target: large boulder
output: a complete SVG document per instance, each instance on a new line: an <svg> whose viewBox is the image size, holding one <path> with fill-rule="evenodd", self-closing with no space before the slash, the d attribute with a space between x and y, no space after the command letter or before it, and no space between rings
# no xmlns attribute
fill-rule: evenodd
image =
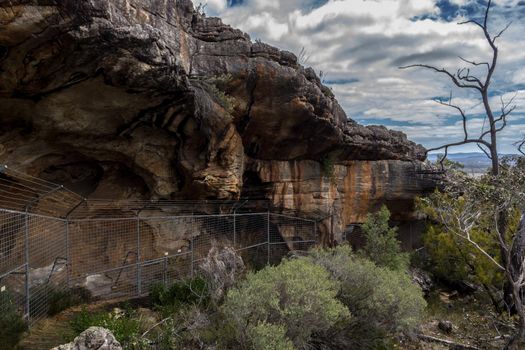
<svg viewBox="0 0 525 350"><path fill-rule="evenodd" d="M123 349L120 343L118 342L110 331L104 328L100 327L90 327L75 338L73 342L53 348L52 350L121 350Z"/></svg>

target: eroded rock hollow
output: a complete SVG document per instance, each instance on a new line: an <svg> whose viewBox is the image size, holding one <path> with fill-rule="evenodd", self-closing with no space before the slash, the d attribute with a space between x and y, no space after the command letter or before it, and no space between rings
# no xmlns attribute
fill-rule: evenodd
<svg viewBox="0 0 525 350"><path fill-rule="evenodd" d="M324 219L320 224L326 240L340 240L349 225L362 222L367 212L386 202L397 221L413 220L413 199L431 189L435 183L422 172L425 149L407 140L404 134L381 127L363 127L348 118L328 88L323 86L313 70L299 65L295 55L259 42L253 43L247 34L223 24L219 18L206 18L195 11L190 0L167 1L155 0L13 0L0 2L0 161L33 175L63 184L83 195L93 198L176 198L207 199L268 198L276 210L300 210L303 215Z"/></svg>

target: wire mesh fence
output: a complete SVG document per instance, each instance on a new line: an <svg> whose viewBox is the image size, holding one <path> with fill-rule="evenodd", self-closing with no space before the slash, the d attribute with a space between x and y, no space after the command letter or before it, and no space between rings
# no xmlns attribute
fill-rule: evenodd
<svg viewBox="0 0 525 350"><path fill-rule="evenodd" d="M25 318L30 324L48 315L53 297L59 292L78 287L89 289L92 297L105 299L141 297L147 295L154 284L163 283L167 285L198 274L200 265L214 246L229 246L235 249L249 268L257 269L269 264L276 264L292 250L307 250L318 242L316 221L272 212L259 202L241 201L148 201L93 201L87 200L61 187L5 169L0 172L0 313L14 312ZM11 198L19 198L11 203Z"/></svg>

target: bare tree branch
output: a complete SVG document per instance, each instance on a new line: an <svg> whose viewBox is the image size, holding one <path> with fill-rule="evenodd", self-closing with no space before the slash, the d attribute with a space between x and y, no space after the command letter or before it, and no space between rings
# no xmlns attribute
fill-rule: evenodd
<svg viewBox="0 0 525 350"><path fill-rule="evenodd" d="M453 233L469 243L485 256L499 269L506 272L506 269L476 242L472 239L470 234L476 223L479 219L481 212L467 209L460 211L460 215L456 215L455 211L448 210L448 208L439 208L437 211L440 218L440 222L444 224L448 231ZM452 222L456 222L453 226L448 224Z"/></svg>
<svg viewBox="0 0 525 350"><path fill-rule="evenodd" d="M483 29L484 29L484 26L478 22L474 20L466 20L468 21L459 22L458 25L468 24L472 24L471 23L476 25Z"/></svg>
<svg viewBox="0 0 525 350"><path fill-rule="evenodd" d="M494 35L493 42L494 42L500 37L501 37L504 32L511 26L512 22L509 22L495 37Z"/></svg>
<svg viewBox="0 0 525 350"><path fill-rule="evenodd" d="M486 152L488 151L484 149L481 144L477 144L478 147L487 157L488 158L491 160L492 160L492 157L489 152Z"/></svg>
<svg viewBox="0 0 525 350"><path fill-rule="evenodd" d="M480 139L469 139L465 140L451 143L437 147L433 148L427 150L427 154L430 152L439 150L450 147L456 146L473 143L480 144L484 145L490 148L491 144L488 142L484 140Z"/></svg>
<svg viewBox="0 0 525 350"><path fill-rule="evenodd" d="M422 64L411 64L413 65L403 66L399 67L399 69L406 69L419 67L429 69L434 71L440 73L447 75L452 81L454 84L460 88L466 88L475 89L479 91L481 91L481 87L477 85L468 84L464 84L459 80L463 80L445 69L443 68L440 69L436 67L430 65Z"/></svg>
<svg viewBox="0 0 525 350"><path fill-rule="evenodd" d="M460 60L474 67L484 66L488 69L485 77L479 77L472 74L469 68L460 68L454 73L444 68L440 68L426 64L413 64L401 67L399 69L418 68L424 68L447 76L456 87L464 89L473 89L479 92L484 108L489 127L486 131L482 128L479 138L474 138L469 135L469 131L468 124L470 119L466 114L464 109L457 105L452 104L452 98L447 102L440 100L436 100L437 103L456 109L461 116L464 137L463 141L454 142L430 149L427 153L433 151L444 149L448 155L448 148L471 143L475 143L492 162L492 171L493 175L499 174L499 168L500 168L497 143L497 134L507 126L507 117L515 110L516 106L511 106L514 100L514 96L510 101L504 103L502 99L501 113L496 117L493 112L490 102L489 88L497 65L499 52L495 42L509 27L512 23L508 23L496 36L491 37L488 28L488 22L490 11L492 4L492 0L489 0L486 7L483 20L481 22L476 20L468 20L458 23L459 25L468 24L473 24L481 28L487 42L492 50L492 56L490 62L478 62L459 56ZM444 158L441 162L442 170ZM490 140L485 137L490 136ZM525 146L522 146L521 151Z"/></svg>
<svg viewBox="0 0 525 350"><path fill-rule="evenodd" d="M447 103L437 99L433 100L437 103L444 106L450 107L457 110L460 114L462 118L463 129L464 133L464 140L468 140L467 120L467 119L466 115L464 111L461 107L452 104L452 95L451 95L448 102Z"/></svg>
<svg viewBox="0 0 525 350"><path fill-rule="evenodd" d="M488 62L479 62L479 63L474 61L468 60L462 57L463 56L458 56L459 59L465 62L474 66L478 66L485 65L489 70L490 66Z"/></svg>

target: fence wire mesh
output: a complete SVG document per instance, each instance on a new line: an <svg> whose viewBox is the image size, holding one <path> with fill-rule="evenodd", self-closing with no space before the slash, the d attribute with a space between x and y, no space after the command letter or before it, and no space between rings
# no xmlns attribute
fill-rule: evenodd
<svg viewBox="0 0 525 350"><path fill-rule="evenodd" d="M30 324L49 315L52 300L59 292L78 287L87 288L93 297L106 299L140 297L148 294L152 286L159 283L168 284L198 275L200 265L214 246L229 246L235 249L249 268L258 269L270 264L276 264L292 250L306 250L317 243L317 229L315 221L293 216L269 212L267 203L259 201L115 201L87 200L60 186L4 168L0 168L0 313L14 312L25 318Z"/></svg>

